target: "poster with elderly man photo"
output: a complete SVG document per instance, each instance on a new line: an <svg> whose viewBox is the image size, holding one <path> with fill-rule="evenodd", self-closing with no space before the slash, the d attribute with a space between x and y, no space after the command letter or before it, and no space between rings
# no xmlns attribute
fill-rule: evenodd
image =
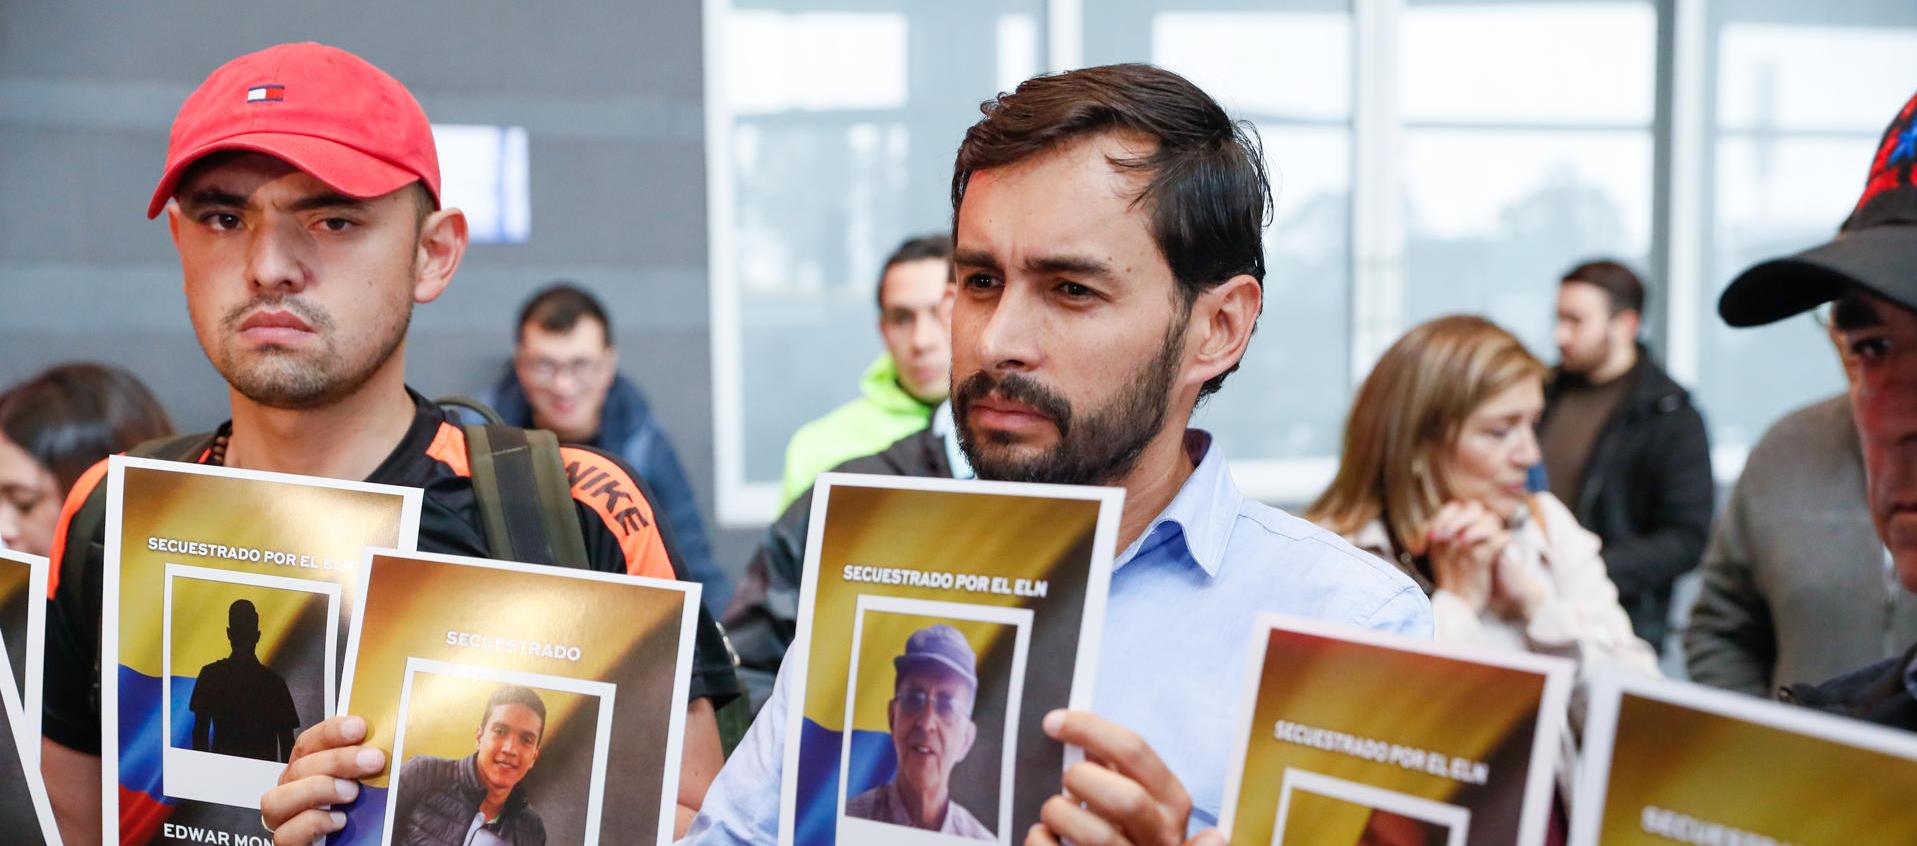
<svg viewBox="0 0 1917 846"><path fill-rule="evenodd" d="M1052 709L1089 707L1122 495L1118 489L823 474L816 484L799 614L800 644L788 657L790 682L785 771L798 774L782 786L780 842L806 845L1015 843L1038 818L1042 800L1058 792L1071 751L1045 736L1040 722Z"/></svg>

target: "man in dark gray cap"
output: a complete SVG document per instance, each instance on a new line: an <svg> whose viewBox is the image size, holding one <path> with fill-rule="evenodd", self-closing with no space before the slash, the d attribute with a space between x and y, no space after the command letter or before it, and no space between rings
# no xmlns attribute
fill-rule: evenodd
<svg viewBox="0 0 1917 846"><path fill-rule="evenodd" d="M969 754L978 733L972 714L977 688L974 652L962 634L949 625L937 624L916 631L908 638L905 653L895 658L895 693L888 707L888 720L898 768L892 781L846 800L846 816L929 830L969 839L996 840L995 835L964 807L950 799L949 785L952 769Z"/></svg>
<svg viewBox="0 0 1917 846"><path fill-rule="evenodd" d="M1833 241L1790 258L1765 262L1741 274L1723 293L1718 312L1732 326L1755 326L1778 320L1835 300L1831 322L1843 345L1857 359L1858 377L1849 396L1863 451L1872 522L1892 558L1904 589L1917 592L1917 120L1917 97L1910 99L1893 121L1878 146L1863 196ZM1917 647L1907 653L1819 685L1794 685L1783 696L1811 707L1917 731ZM1858 611L1875 608L1870 597L1858 597Z"/></svg>

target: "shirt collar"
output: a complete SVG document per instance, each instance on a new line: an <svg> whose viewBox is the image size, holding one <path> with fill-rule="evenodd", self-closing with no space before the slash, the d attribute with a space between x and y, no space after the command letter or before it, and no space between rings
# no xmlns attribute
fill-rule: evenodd
<svg viewBox="0 0 1917 846"><path fill-rule="evenodd" d="M1145 554L1175 540L1182 543L1189 558L1210 577L1216 578L1223 566L1225 550L1244 500L1230 475L1224 458L1214 446L1212 435L1202 430L1188 429L1183 444L1196 467L1166 508L1157 515L1138 539L1117 557L1114 571Z"/></svg>
<svg viewBox="0 0 1917 846"><path fill-rule="evenodd" d="M940 404L934 412L930 423L932 434L940 439L954 479L967 480L976 478L976 474L964 453L958 440L953 407L949 399Z"/></svg>
<svg viewBox="0 0 1917 846"><path fill-rule="evenodd" d="M1917 646L1909 654L1904 670L1903 680L1905 689L1913 698L1917 698Z"/></svg>

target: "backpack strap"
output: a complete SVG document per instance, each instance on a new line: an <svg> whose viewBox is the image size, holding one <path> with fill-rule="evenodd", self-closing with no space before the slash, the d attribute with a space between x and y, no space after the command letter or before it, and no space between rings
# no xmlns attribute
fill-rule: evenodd
<svg viewBox="0 0 1917 846"><path fill-rule="evenodd" d="M201 433L157 438L145 441L129 449L126 454L131 457L147 458L183 462L196 462L216 441L218 433Z"/></svg>
<svg viewBox="0 0 1917 846"><path fill-rule="evenodd" d="M590 565L557 439L551 432L492 425L469 425L462 428L466 436L469 467L489 551L496 558L587 569Z"/></svg>
<svg viewBox="0 0 1917 846"><path fill-rule="evenodd" d="M487 424L494 426L505 426L505 421L500 414L482 401L463 395L448 395L435 400L434 404L443 407L449 407L469 412L479 417Z"/></svg>

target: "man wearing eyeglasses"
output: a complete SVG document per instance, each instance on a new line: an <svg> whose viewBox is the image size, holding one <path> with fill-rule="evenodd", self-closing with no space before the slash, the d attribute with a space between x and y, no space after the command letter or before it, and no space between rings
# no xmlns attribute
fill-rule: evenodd
<svg viewBox="0 0 1917 846"><path fill-rule="evenodd" d="M975 654L961 633L949 625L937 624L918 630L908 638L905 653L895 658L895 692L887 711L897 769L892 781L847 799L845 816L928 830L968 839L991 840L998 839L970 812L949 796L951 771L968 755L977 737L977 727L971 716L977 689Z"/></svg>
<svg viewBox="0 0 1917 846"><path fill-rule="evenodd" d="M485 398L508 425L552 430L562 442L589 446L618 455L637 472L661 511L691 577L704 585L703 602L715 616L725 609L732 588L729 578L714 565L694 490L674 449L637 385L618 373L618 353L609 316L595 295L571 283L558 282L535 293L520 309L512 369Z"/></svg>

